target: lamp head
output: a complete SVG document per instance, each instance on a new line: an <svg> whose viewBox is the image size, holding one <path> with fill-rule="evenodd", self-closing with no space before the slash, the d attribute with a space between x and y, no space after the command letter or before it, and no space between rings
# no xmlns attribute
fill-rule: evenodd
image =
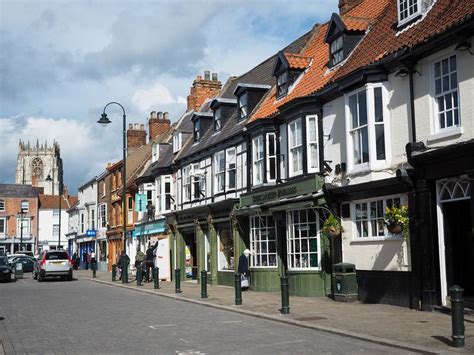
<svg viewBox="0 0 474 355"><path fill-rule="evenodd" d="M51 182L52 180L51 176L48 174L45 180L47 182Z"/></svg>
<svg viewBox="0 0 474 355"><path fill-rule="evenodd" d="M112 122L107 118L107 116L105 112L101 115L101 116L100 120L96 122L100 124L104 127L108 124Z"/></svg>
<svg viewBox="0 0 474 355"><path fill-rule="evenodd" d="M399 70L395 75L395 77L406 77L409 73L407 69L405 68L403 68Z"/></svg>

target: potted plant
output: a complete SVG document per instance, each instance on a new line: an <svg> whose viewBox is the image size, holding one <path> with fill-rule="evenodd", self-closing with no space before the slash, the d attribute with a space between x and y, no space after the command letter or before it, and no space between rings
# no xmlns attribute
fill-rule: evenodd
<svg viewBox="0 0 474 355"><path fill-rule="evenodd" d="M394 205L392 206L386 207L384 219L385 219L385 223L389 232L393 234L401 234L403 230L407 230L408 225L409 221L408 214L408 206L398 206Z"/></svg>
<svg viewBox="0 0 474 355"><path fill-rule="evenodd" d="M330 236L332 237L336 237L340 236L343 231L340 221L337 217L332 214L331 214L324 222L322 230Z"/></svg>

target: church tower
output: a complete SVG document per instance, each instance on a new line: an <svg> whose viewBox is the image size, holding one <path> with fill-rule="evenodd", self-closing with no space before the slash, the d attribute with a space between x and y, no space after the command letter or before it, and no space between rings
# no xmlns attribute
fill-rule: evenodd
<svg viewBox="0 0 474 355"><path fill-rule="evenodd" d="M17 161L15 184L25 184L44 188L44 194L51 195L59 195L60 184L62 186L63 175L62 162L60 155L60 148L58 142L53 142L52 147L48 147L47 141L44 145L37 141L35 146L31 146L30 142L26 143L20 140L19 145L19 151Z"/></svg>

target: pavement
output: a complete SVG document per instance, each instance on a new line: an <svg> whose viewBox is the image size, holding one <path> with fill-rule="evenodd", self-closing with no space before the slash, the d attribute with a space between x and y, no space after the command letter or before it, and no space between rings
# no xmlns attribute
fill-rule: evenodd
<svg viewBox="0 0 474 355"><path fill-rule="evenodd" d="M465 315L465 348L459 349L451 347L451 315L440 312L421 312L402 307L378 304L367 304L359 302L343 303L324 298L290 296L290 314L282 315L279 310L281 306L281 297L280 293L246 291L242 293L243 305L235 306L235 293L232 287L208 285L208 298L202 299L200 285L191 281L181 282L182 293L175 295L173 282L160 282L160 290L155 290L152 283L147 283L141 286L136 286L136 281L132 277L126 286L119 281L111 282L111 273L105 272L97 272L97 277L93 279L91 271L80 270L74 275L79 278L86 278L93 281L184 301L241 313L262 319L266 319L333 334L338 334L350 338L390 346L394 348L417 352L432 353L474 353L474 315Z"/></svg>
<svg viewBox="0 0 474 355"><path fill-rule="evenodd" d="M74 281L49 280L40 283L29 277L10 283L0 284L0 353L13 354L176 354L180 355L203 354L307 354L311 353L328 354L364 353L371 354L403 354L411 352L367 341L288 324L208 306L157 295L154 291L144 288L138 292L134 287L111 287L108 281L91 282L86 273L78 272ZM192 292L184 285L185 292Z"/></svg>

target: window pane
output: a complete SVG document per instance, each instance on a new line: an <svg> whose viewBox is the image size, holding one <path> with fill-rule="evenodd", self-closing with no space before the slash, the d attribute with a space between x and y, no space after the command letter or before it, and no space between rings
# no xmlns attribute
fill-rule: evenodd
<svg viewBox="0 0 474 355"><path fill-rule="evenodd" d="M435 77L439 77L441 74L441 70L440 63L438 62L436 63L435 64Z"/></svg>
<svg viewBox="0 0 474 355"><path fill-rule="evenodd" d="M364 125L367 124L367 117L366 94L365 90L358 93L359 116L359 121L360 125Z"/></svg>
<svg viewBox="0 0 474 355"><path fill-rule="evenodd" d="M435 92L436 94L440 94L441 92L441 78L440 80L439 78L435 80Z"/></svg>
<svg viewBox="0 0 474 355"><path fill-rule="evenodd" d="M367 162L369 161L369 157L368 138L368 128L366 127L362 129L361 128L361 132L362 138L361 136L362 142L362 158L363 158L362 162Z"/></svg>
<svg viewBox="0 0 474 355"><path fill-rule="evenodd" d="M448 73L448 59L444 59L442 62L442 74L444 75Z"/></svg>
<svg viewBox="0 0 474 355"><path fill-rule="evenodd" d="M457 76L456 72L455 72L451 74L451 89L456 89L457 87Z"/></svg>
<svg viewBox="0 0 474 355"><path fill-rule="evenodd" d="M349 104L350 112L352 120L352 128L355 128L359 126L358 124L357 115L357 96L355 95L353 95L349 97Z"/></svg>
<svg viewBox="0 0 474 355"><path fill-rule="evenodd" d="M374 89L374 94L375 114L375 122L383 122L383 116L382 97L382 91L380 87L378 87Z"/></svg>
<svg viewBox="0 0 474 355"><path fill-rule="evenodd" d="M382 125L377 125L375 126L376 140L376 152L377 160L384 160L385 158L385 147L384 130L384 126Z"/></svg>

